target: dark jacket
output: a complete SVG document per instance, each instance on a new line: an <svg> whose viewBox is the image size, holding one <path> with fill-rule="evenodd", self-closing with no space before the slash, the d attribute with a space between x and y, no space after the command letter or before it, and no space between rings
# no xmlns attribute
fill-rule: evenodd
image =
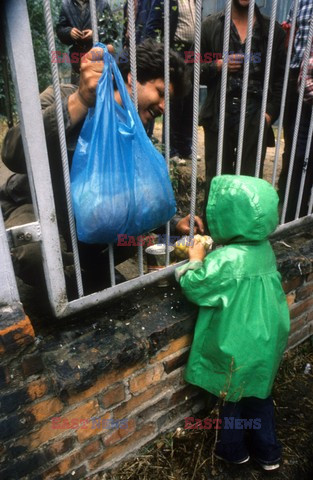
<svg viewBox="0 0 313 480"><path fill-rule="evenodd" d="M146 37L146 29L150 11L153 0L138 0L137 7L135 22L136 34L136 44L140 44ZM127 34L128 26L128 2L126 1L123 8L124 16L123 39L123 46L129 46L129 39Z"/></svg>
<svg viewBox="0 0 313 480"><path fill-rule="evenodd" d="M145 37L156 38L159 34L163 40L164 30L164 0L152 0L151 7L145 31ZM174 42L174 38L178 22L178 18L179 0L170 0L170 45L172 46Z"/></svg>
<svg viewBox="0 0 313 480"><path fill-rule="evenodd" d="M59 39L62 43L70 46L70 54L78 52L79 53L85 53L91 49L93 44L92 40L85 42L77 41L73 40L70 34L72 28L76 27L81 31L89 29L92 29L89 4L86 7L83 12L82 12L78 3L74 0L63 0L59 18L56 28L56 32ZM111 10L107 0L96 0L97 17L104 16L107 23L107 29L103 28L103 35L100 30L99 34L99 39L104 43L110 43L118 36L118 30L115 22L113 18Z"/></svg>
<svg viewBox="0 0 313 480"><path fill-rule="evenodd" d="M276 21L273 45L272 61L266 112L272 117L272 124L279 117L280 108L286 56L284 45L285 33ZM215 60L211 62L201 64L201 70L200 83L207 86L207 96L200 113L200 124L206 124L210 118L218 118L221 86L221 74L217 69ZM214 54L223 54L224 23L225 15L223 11L204 19L202 24L201 41L201 55L203 60L205 53ZM261 41L260 50L263 75L264 76L269 30L270 19L261 14L257 6L255 8L257 20L259 23L261 31Z"/></svg>

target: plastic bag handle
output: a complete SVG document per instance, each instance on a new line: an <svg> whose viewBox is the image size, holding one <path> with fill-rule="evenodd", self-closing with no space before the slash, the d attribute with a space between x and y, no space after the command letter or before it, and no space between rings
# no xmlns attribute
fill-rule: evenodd
<svg viewBox="0 0 313 480"><path fill-rule="evenodd" d="M123 107L119 106L120 108L124 108L126 114L127 122L126 124L120 120L117 121L124 124L129 130L130 134L134 127L134 115L137 115L137 113L134 105L125 86L124 80L113 56L109 52L106 46L102 43L98 43L94 45L103 49L104 55L103 54L105 64L109 68L105 68L102 75L110 74L113 73L115 82L121 98Z"/></svg>

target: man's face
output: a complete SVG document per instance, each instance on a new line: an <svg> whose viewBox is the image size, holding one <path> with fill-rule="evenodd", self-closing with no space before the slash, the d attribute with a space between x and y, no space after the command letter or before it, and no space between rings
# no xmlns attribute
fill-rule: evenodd
<svg viewBox="0 0 313 480"><path fill-rule="evenodd" d="M239 10L244 10L248 9L250 2L250 0L233 0L233 5Z"/></svg>
<svg viewBox="0 0 313 480"><path fill-rule="evenodd" d="M165 87L163 78L158 78L146 82L142 84L137 82L138 110L139 115L144 125L154 118L163 114L165 105L164 98ZM170 84L169 92L171 97L173 93L173 86L174 85Z"/></svg>

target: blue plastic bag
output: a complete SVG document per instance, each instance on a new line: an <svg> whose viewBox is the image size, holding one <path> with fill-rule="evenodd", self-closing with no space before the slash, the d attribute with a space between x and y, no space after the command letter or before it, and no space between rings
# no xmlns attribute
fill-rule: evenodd
<svg viewBox="0 0 313 480"><path fill-rule="evenodd" d="M73 159L71 171L71 189L78 239L86 243L116 243L118 234L137 235L150 231L166 223L176 213L176 204L164 157L156 150L148 137L127 91L121 74L113 58L103 44L96 44L104 49L104 70L97 87L96 105L88 113L81 131ZM118 105L114 99L114 94L112 74L121 97L123 106Z"/></svg>

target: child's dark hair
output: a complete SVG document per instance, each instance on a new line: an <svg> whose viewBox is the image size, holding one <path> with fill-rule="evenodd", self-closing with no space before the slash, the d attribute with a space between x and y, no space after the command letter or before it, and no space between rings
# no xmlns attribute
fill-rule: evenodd
<svg viewBox="0 0 313 480"><path fill-rule="evenodd" d="M138 45L136 50L137 70L137 79L139 83L143 84L151 80L159 78L164 79L164 43L159 43L152 39L147 39ZM183 97L189 92L191 87L190 74L182 57L172 50L170 50L170 81L173 85L175 97ZM118 65L125 82L127 80L127 76L130 71L130 59L129 50L126 50L120 60Z"/></svg>

